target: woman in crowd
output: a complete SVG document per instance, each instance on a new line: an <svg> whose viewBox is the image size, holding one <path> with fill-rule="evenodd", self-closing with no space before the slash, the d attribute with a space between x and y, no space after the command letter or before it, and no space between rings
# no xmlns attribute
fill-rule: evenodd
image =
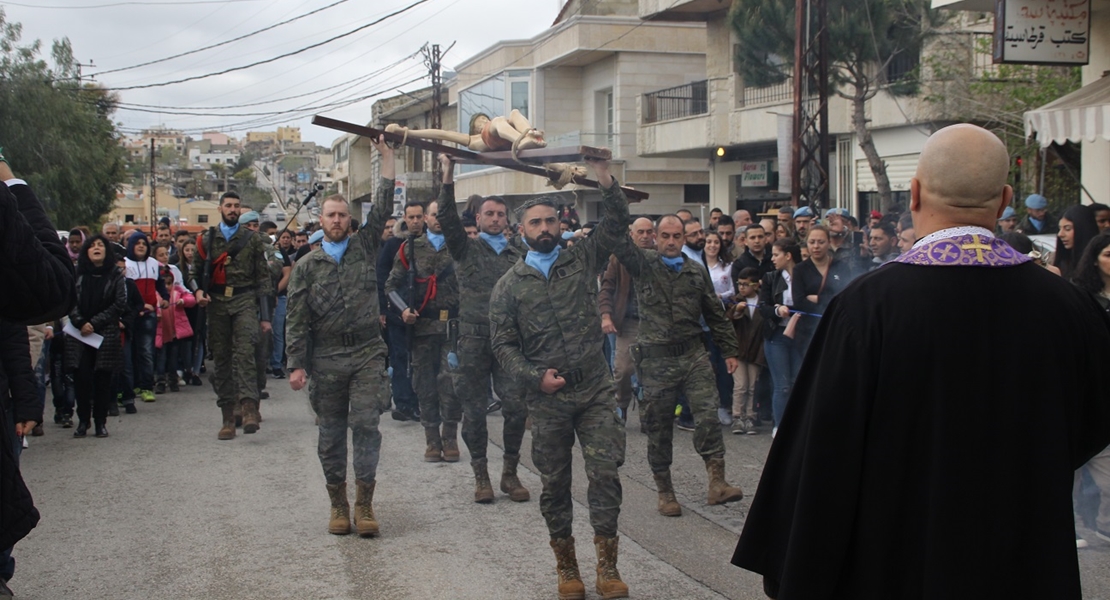
<svg viewBox="0 0 1110 600"><path fill-rule="evenodd" d="M720 235L714 231L709 231L706 235L704 251L706 262L716 293L721 300L726 301L734 295L734 289L731 279L731 267L733 259L728 248L724 247Z"/></svg>
<svg viewBox="0 0 1110 600"><path fill-rule="evenodd" d="M1059 220L1059 230L1054 260L1053 264L1060 269L1062 276L1068 279L1072 279L1078 270L1080 258L1084 250L1090 242L1099 232L1094 213L1088 206L1076 205L1067 209Z"/></svg>
<svg viewBox="0 0 1110 600"><path fill-rule="evenodd" d="M108 437L106 423L109 404L113 401L113 376L124 365L119 325L121 316L127 308L126 287L107 238L99 234L87 239L78 257L77 276L77 303L70 315L70 322L85 337L95 334L102 336L101 344L96 348L76 338L67 348L67 363L76 366L75 381L78 424L73 437L85 437L90 426L90 413L94 424L96 437Z"/></svg>
<svg viewBox="0 0 1110 600"><path fill-rule="evenodd" d="M158 325L155 342L157 353L157 370L156 393L165 393L167 386L170 392L179 392L177 369L179 352L193 335L193 330L184 309L194 307L196 303L194 295L184 287L174 283L174 274L168 266L162 266L159 275L170 292L168 307L158 309Z"/></svg>
<svg viewBox="0 0 1110 600"><path fill-rule="evenodd" d="M725 247L719 233L709 230L706 234L704 250L707 267L717 295L723 303L727 303L735 293L731 278L732 259L729 249ZM714 366L715 380L719 396L718 417L721 424L730 426L733 422L731 407L734 384L732 375L728 373L719 349L710 339L708 343L711 361Z"/></svg>
<svg viewBox="0 0 1110 600"><path fill-rule="evenodd" d="M1090 293L1103 309L1110 315L1110 231L1095 235L1086 247L1077 266L1073 280L1076 285ZM1095 533L1098 538L1106 542L1110 542L1110 448L1107 448L1090 460L1083 468L1076 472L1076 488L1080 488L1081 472L1087 470L1099 491L1099 504L1095 518ZM1077 547L1086 547L1086 542L1077 533ZM1061 219L1060 239L1064 238L1064 219Z"/></svg>
<svg viewBox="0 0 1110 600"><path fill-rule="evenodd" d="M800 247L790 237L777 240L772 246L771 260L776 270L765 275L761 284L758 309L763 317L764 329L764 353L770 372L773 386L772 401L774 423L773 436L777 431L778 425L781 421L789 395L801 365L803 354L800 346L795 339L797 323L800 316L791 310L796 301L792 288L795 265L801 261Z"/></svg>
<svg viewBox="0 0 1110 600"><path fill-rule="evenodd" d="M815 225L809 230L806 241L809 256L794 269L793 289L796 308L803 313L798 323L798 334L795 342L800 345L803 356L807 349L821 317L813 315L822 315L831 300L847 286L851 279L851 270L847 260L833 261L830 249L831 237L829 229L823 225Z"/></svg>
<svg viewBox="0 0 1110 600"><path fill-rule="evenodd" d="M154 356L157 321L156 308L166 303L168 291L159 275L160 264L151 255L151 244L148 237L141 232L132 235L128 240L128 253L126 265L126 276L134 281L143 299L144 307L136 319L132 333L132 353L135 393L145 402L155 402L154 383Z"/></svg>

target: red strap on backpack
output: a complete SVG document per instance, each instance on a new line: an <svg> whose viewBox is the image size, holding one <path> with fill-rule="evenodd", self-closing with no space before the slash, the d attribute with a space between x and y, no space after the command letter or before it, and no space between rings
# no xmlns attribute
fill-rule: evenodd
<svg viewBox="0 0 1110 600"><path fill-rule="evenodd" d="M420 312L425 308L429 301L436 297L437 289L437 278L434 273L425 278L416 277L416 283L421 284L427 283L426 291L422 302L419 308L416 312ZM399 254L402 265L406 270L410 267L405 252L407 241L401 244Z"/></svg>

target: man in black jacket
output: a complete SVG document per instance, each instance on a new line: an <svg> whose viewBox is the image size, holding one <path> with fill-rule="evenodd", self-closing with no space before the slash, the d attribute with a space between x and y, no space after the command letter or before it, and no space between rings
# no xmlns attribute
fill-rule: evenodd
<svg viewBox="0 0 1110 600"><path fill-rule="evenodd" d="M65 248L57 237L56 230L28 185L13 174L0 148L0 231L0 280L16 283L0 295L0 362L0 403L6 416L10 406L13 423L0 424L0 548L9 549L37 524L39 516L29 492L20 475L15 447L19 437L42 421L42 408L30 411L22 399L19 405L10 404L9 397L27 398L35 406L38 396L31 365L27 330L17 324L37 324L50 321L67 313L75 301L75 276ZM0 592L9 593L5 580L11 576L7 549L3 557ZM19 373L18 382L12 381L12 373Z"/></svg>
<svg viewBox="0 0 1110 600"><path fill-rule="evenodd" d="M398 250L405 239L403 235L384 240L379 253L376 268L381 319L389 352L389 363L391 371L391 386L393 403L392 418L399 421L419 421L418 402L408 372L408 355L406 343L406 326L397 315L397 311L392 311L387 309L391 304L385 294L385 283L392 268Z"/></svg>

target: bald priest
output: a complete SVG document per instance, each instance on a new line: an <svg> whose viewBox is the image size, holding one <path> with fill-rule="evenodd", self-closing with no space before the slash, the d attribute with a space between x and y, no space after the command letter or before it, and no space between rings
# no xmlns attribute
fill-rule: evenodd
<svg viewBox="0 0 1110 600"><path fill-rule="evenodd" d="M731 562L763 575L765 593L780 600L866 599L1078 599L1081 595L1071 497L1073 472L1110 443L1110 387L1105 373L1110 361L1110 322L1091 297L992 236L995 221L1011 200L1006 147L992 133L972 125L954 125L935 132L924 146L911 188L911 210L918 241L907 254L854 282L828 306L802 367ZM1031 346L1020 324L1034 311L1049 335ZM1011 368L1015 358L1030 368L1023 377Z"/></svg>

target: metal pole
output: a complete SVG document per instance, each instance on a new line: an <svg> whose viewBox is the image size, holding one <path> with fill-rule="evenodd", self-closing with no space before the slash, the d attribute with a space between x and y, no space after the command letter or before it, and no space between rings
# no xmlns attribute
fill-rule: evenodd
<svg viewBox="0 0 1110 600"><path fill-rule="evenodd" d="M151 169L150 174L150 202L151 212L150 221L151 237L152 239L156 236L156 231L155 227L157 218L156 183L156 167L155 144L155 138L151 137L150 164Z"/></svg>
<svg viewBox="0 0 1110 600"><path fill-rule="evenodd" d="M795 0L795 38L793 82L793 137L791 149L791 187L792 203L796 208L799 204L801 195L802 147L804 132L803 97L805 92L804 81L807 71L805 63L804 49L806 42L806 18L807 0Z"/></svg>

